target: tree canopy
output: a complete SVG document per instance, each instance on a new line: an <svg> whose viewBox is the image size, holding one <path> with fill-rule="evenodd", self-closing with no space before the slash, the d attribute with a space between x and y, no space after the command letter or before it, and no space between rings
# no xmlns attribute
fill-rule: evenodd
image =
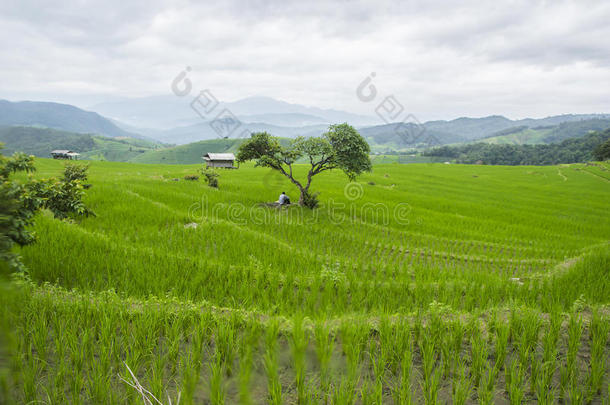
<svg viewBox="0 0 610 405"><path fill-rule="evenodd" d="M278 171L285 176L300 189L299 205L315 206L315 197L310 194L309 190L313 176L325 171L335 169L341 169L352 182L357 176L366 171L370 171L372 167L369 156L370 148L368 144L360 134L350 125L344 124L331 125L326 133L319 137L297 137L286 147L281 145L278 138L271 135L266 132L253 133L250 139L240 145L237 157L238 162L254 160L257 166L268 167ZM297 160L303 158L311 165L306 180L302 181L295 178L293 172L293 166Z"/></svg>
<svg viewBox="0 0 610 405"><path fill-rule="evenodd" d="M610 138L603 143L597 146L593 151L593 157L597 160L602 161L606 160L610 160Z"/></svg>

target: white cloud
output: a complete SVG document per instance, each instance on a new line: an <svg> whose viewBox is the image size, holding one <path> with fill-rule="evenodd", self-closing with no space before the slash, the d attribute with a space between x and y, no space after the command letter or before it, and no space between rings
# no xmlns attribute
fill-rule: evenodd
<svg viewBox="0 0 610 405"><path fill-rule="evenodd" d="M424 119L503 114L512 117L539 116L571 112L610 112L610 97L604 89L610 88L610 27L610 4L604 1L394 2L327 2L277 1L193 3L182 1L172 3L110 0L60 2L10 1L0 4L0 23L4 30L0 42L0 97L66 99L75 95L140 96L169 93L169 82L186 66L193 66L192 79L196 88L211 88L218 97L229 100L254 95L265 95L293 102L372 114L373 106L360 102L355 96L355 88L368 73L376 71L375 84L382 94L393 94L411 111Z"/></svg>

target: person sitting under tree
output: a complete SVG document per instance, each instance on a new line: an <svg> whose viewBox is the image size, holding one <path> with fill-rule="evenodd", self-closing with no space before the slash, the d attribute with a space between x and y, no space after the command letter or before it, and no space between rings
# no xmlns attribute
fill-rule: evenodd
<svg viewBox="0 0 610 405"><path fill-rule="evenodd" d="M289 197L284 193L286 192L282 192L279 197L278 201L280 205L287 205L291 204Z"/></svg>

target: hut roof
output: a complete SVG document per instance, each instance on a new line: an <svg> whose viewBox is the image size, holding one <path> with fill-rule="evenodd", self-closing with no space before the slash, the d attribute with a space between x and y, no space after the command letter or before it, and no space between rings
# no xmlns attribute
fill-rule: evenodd
<svg viewBox="0 0 610 405"><path fill-rule="evenodd" d="M203 159L208 160L220 160L225 161L229 160L233 161L236 160L235 155L232 153L208 153L203 156Z"/></svg>

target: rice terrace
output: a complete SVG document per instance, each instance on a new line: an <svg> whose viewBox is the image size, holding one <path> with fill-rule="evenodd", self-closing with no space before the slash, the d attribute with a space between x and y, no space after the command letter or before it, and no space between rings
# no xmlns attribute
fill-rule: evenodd
<svg viewBox="0 0 610 405"><path fill-rule="evenodd" d="M610 0L407 0L243 1L1 0L0 9L0 405L412 405L518 405L523 404L610 405Z"/></svg>
<svg viewBox="0 0 610 405"><path fill-rule="evenodd" d="M531 402L608 403L608 367L610 236L608 163L516 167L428 164L381 164L351 184L341 172L322 173L315 184L322 204L316 211L301 207L278 209L261 208L260 201L274 201L278 187L292 190L286 179L250 164L220 172L220 188L183 178L197 172L201 165L140 165L125 163L91 162L86 203L97 215L70 223L45 214L36 217L37 243L20 249L29 277L16 277L1 295L4 328L2 396L4 403L141 403L143 397L123 379L136 386L135 381L164 403L256 403L512 403ZM37 177L60 176L64 166L58 160L36 159Z"/></svg>

